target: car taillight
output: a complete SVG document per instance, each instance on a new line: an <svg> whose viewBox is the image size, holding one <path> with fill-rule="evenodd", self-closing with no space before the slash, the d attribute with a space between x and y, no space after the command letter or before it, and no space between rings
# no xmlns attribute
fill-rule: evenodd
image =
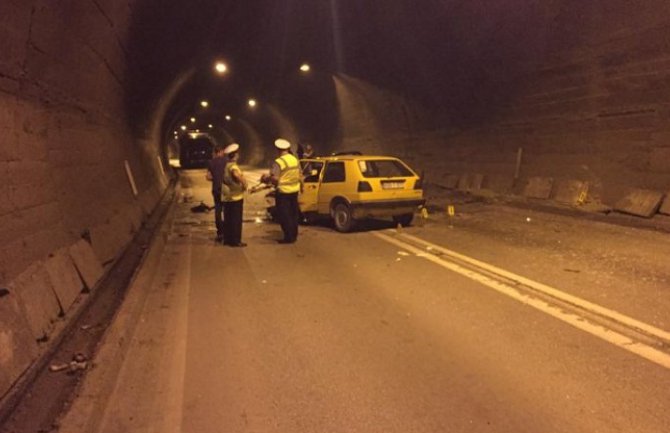
<svg viewBox="0 0 670 433"><path fill-rule="evenodd" d="M372 188L369 182L365 181L359 181L358 184L358 192L372 192Z"/></svg>

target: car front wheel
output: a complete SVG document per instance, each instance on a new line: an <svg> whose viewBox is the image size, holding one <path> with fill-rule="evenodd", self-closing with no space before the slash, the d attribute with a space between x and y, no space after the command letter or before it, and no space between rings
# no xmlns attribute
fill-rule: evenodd
<svg viewBox="0 0 670 433"><path fill-rule="evenodd" d="M352 230L355 224L355 222L352 217L350 207L346 204L340 203L334 206L333 217L336 230L340 232L348 232Z"/></svg>

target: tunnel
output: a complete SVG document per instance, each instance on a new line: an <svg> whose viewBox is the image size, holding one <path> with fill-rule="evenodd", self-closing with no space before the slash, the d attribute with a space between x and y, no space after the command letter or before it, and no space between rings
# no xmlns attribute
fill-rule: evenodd
<svg viewBox="0 0 670 433"><path fill-rule="evenodd" d="M0 221L0 397L8 392L40 355L55 319L66 317L77 293L91 285L121 253L169 189L178 171L169 164L179 155L180 136L204 132L219 144L240 143L243 164L265 168L273 161L272 142L279 136L299 144L312 144L320 156L343 150L398 156L426 176L426 183L443 184L468 173L485 176L489 188L499 194L514 194L526 180L541 178L588 183L588 200L611 207L631 189L666 193L670 187L670 10L663 0L476 0L279 0L160 0L63 0L3 0L0 5Z"/></svg>

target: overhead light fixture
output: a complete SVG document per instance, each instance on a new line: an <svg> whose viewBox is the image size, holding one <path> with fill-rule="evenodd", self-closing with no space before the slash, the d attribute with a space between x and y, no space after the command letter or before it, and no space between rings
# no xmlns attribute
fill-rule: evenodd
<svg viewBox="0 0 670 433"><path fill-rule="evenodd" d="M179 128L183 131L186 131L187 127L184 125L183 125Z"/></svg>
<svg viewBox="0 0 670 433"><path fill-rule="evenodd" d="M305 63L300 66L300 71L304 73L307 73L311 71L311 67L309 64Z"/></svg>
<svg viewBox="0 0 670 433"><path fill-rule="evenodd" d="M224 62L218 61L220 62L216 62L214 67L215 71L219 74L223 74L227 72L228 68L226 64Z"/></svg>
<svg viewBox="0 0 670 433"><path fill-rule="evenodd" d="M248 102L249 107L253 107L252 108L257 106L257 101L254 99L249 99Z"/></svg>
<svg viewBox="0 0 670 433"><path fill-rule="evenodd" d="M232 117L230 115L226 115L225 118L227 121L231 121Z"/></svg>
<svg viewBox="0 0 670 433"><path fill-rule="evenodd" d="M209 129L212 129L213 127L212 123L211 125L210 123L208 126Z"/></svg>
<svg viewBox="0 0 670 433"><path fill-rule="evenodd" d="M209 106L209 102L206 100L204 100L200 102L201 107L206 108Z"/></svg>
<svg viewBox="0 0 670 433"><path fill-rule="evenodd" d="M195 123L196 122L196 118L195 117L191 117L190 120L191 123Z"/></svg>

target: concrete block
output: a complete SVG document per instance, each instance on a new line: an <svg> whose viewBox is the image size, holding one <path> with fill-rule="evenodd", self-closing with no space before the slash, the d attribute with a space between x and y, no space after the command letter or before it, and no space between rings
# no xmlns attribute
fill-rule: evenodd
<svg viewBox="0 0 670 433"><path fill-rule="evenodd" d="M142 193L140 197L140 204L143 212L145 216L150 215L153 211L157 202L158 202L159 196L155 186L150 188Z"/></svg>
<svg viewBox="0 0 670 433"><path fill-rule="evenodd" d="M588 192L588 182L577 180L558 180L556 183L556 191L554 196L554 200L560 203L575 205L582 203L586 199L586 195Z"/></svg>
<svg viewBox="0 0 670 433"><path fill-rule="evenodd" d="M662 205L661 206L659 210L659 213L666 215L670 215L670 190L666 195Z"/></svg>
<svg viewBox="0 0 670 433"><path fill-rule="evenodd" d="M84 287L83 283L71 258L67 248L63 248L51 255L45 262L45 268L60 304L63 312L67 312L81 292Z"/></svg>
<svg viewBox="0 0 670 433"><path fill-rule="evenodd" d="M461 175L458 181L457 188L459 190L464 191L468 191L470 188L472 175L470 174L465 174Z"/></svg>
<svg viewBox="0 0 670 433"><path fill-rule="evenodd" d="M130 223L125 217L118 215L107 223L99 225L91 229L92 246L95 253L102 263L105 264L113 260L131 239L131 230Z"/></svg>
<svg viewBox="0 0 670 433"><path fill-rule="evenodd" d="M91 290L102 276L103 274L103 268L99 260L96 256L90 244L83 238L69 248L69 253L87 289Z"/></svg>
<svg viewBox="0 0 670 433"><path fill-rule="evenodd" d="M460 175L454 174L450 174L445 177L443 182L441 184L445 187L449 189L455 189L457 188L460 177Z"/></svg>
<svg viewBox="0 0 670 433"><path fill-rule="evenodd" d="M550 197L553 185L553 178L537 177L533 177L529 178L523 192L523 195L530 198L547 199Z"/></svg>
<svg viewBox="0 0 670 433"><path fill-rule="evenodd" d="M470 178L470 189L473 190L481 190L484 182L484 175L482 174L472 174Z"/></svg>
<svg viewBox="0 0 670 433"><path fill-rule="evenodd" d="M652 216L658 211L665 194L654 191L639 189L632 189L614 205L614 210L638 216L646 217L648 218Z"/></svg>
<svg viewBox="0 0 670 433"><path fill-rule="evenodd" d="M11 291L0 287L0 397L5 394L19 377L31 364L38 357L38 346L32 334L24 313L20 306L17 298Z"/></svg>
<svg viewBox="0 0 670 433"><path fill-rule="evenodd" d="M53 323L62 312L61 308L57 299L49 276L42 262L36 262L19 275L8 287L16 296L24 309L25 315L35 341L48 337L53 329Z"/></svg>
<svg viewBox="0 0 670 433"><path fill-rule="evenodd" d="M514 184L514 180L512 176L496 175L487 175L485 179L484 186L486 188L497 193L504 194L508 194L512 191Z"/></svg>

